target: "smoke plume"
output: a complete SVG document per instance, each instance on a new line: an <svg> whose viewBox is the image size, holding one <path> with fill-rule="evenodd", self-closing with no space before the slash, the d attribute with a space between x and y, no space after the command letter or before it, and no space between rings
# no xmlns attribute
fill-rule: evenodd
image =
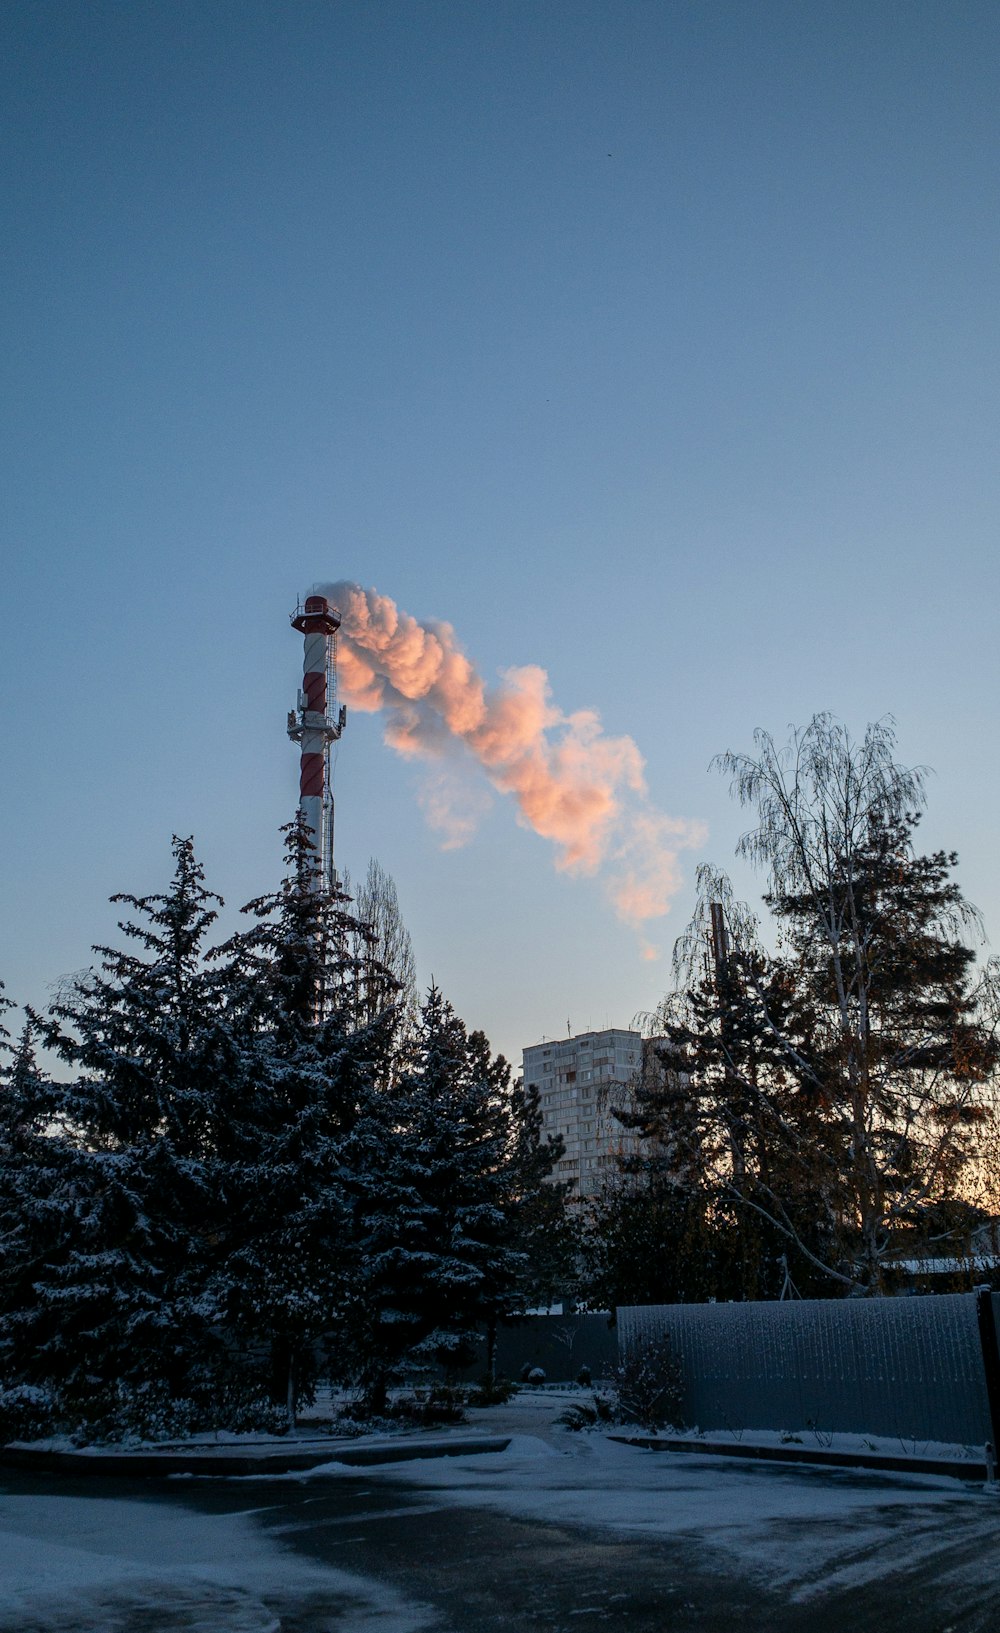
<svg viewBox="0 0 1000 1633"><path fill-rule="evenodd" d="M609 736L592 708L565 714L553 703L547 672L536 664L504 670L499 685L489 688L459 646L452 626L442 622L421 623L374 590L343 581L321 588L341 612L339 680L342 699L353 709L386 712L385 741L403 756L428 763L420 805L447 847L461 846L471 838L490 798L467 777L469 755L495 789L514 798L520 822L556 846L556 866L571 873L601 876L618 917L638 929L666 912L680 881L676 852L704 841L703 825L666 816L649 802L641 753L630 736ZM645 956L656 957L656 950L644 945Z"/></svg>

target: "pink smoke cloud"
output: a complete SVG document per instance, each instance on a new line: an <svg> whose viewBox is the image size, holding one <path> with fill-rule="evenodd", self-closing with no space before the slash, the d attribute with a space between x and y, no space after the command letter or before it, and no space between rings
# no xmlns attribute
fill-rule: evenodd
<svg viewBox="0 0 1000 1633"><path fill-rule="evenodd" d="M642 755L631 737L607 735L596 711L587 708L567 715L553 703L547 672L536 664L503 670L499 686L488 687L460 647L450 624L418 621L376 591L343 581L322 589L341 612L339 679L341 696L350 707L367 712L386 711L385 741L405 758L438 763L420 797L425 814L448 848L466 843L475 829L482 803L469 798L452 762L457 751L466 750L496 790L513 797L520 823L555 845L557 868L579 874L603 876L608 896L619 918L637 928L666 912L680 882L677 852L704 842L703 824L668 817L649 803ZM656 955L644 943L644 957Z"/></svg>

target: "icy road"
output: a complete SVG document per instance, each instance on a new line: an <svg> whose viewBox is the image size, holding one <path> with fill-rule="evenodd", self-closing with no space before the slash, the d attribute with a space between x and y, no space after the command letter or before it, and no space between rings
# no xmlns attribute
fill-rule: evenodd
<svg viewBox="0 0 1000 1633"><path fill-rule="evenodd" d="M507 1452L350 1471L334 1466L299 1477L180 1479L145 1484L9 1474L0 1478L0 1630L4 1633L352 1633L499 1633L500 1629L587 1633L619 1627L630 1633L728 1633L736 1627L794 1633L1000 1633L1000 1499L947 1480L789 1467L636 1450L595 1435L517 1433Z"/></svg>

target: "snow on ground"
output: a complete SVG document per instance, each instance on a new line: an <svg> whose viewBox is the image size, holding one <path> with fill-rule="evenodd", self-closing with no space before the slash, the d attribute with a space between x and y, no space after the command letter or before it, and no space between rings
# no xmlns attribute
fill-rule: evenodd
<svg viewBox="0 0 1000 1633"><path fill-rule="evenodd" d="M699 1427L663 1433L686 1439L698 1438L721 1445L801 1447L859 1454L872 1453L949 1461L983 1461L984 1447L924 1440L914 1436L877 1436L824 1430L823 1425L790 1427L786 1430L753 1428L727 1424L714 1428ZM562 1441L565 1437L554 1419L569 1407L588 1405L595 1392L611 1393L611 1383L592 1388L576 1385L521 1386L518 1393L506 1406L467 1409L468 1424L489 1433L530 1432L550 1439L553 1429ZM300 1412L298 1436L306 1435L310 1424L328 1424L331 1415L350 1401L347 1392L322 1388L315 1405ZM254 1436L205 1436L192 1438L209 1440L252 1440ZM643 1433L635 1426L620 1429L621 1433Z"/></svg>
<svg viewBox="0 0 1000 1633"><path fill-rule="evenodd" d="M988 1583L1000 1574L1000 1503L980 1487L945 1478L755 1462L694 1453L649 1451L616 1443L605 1432L571 1432L555 1420L579 1391L519 1395L504 1407L471 1411L469 1427L432 1434L455 1441L472 1430L513 1437L507 1451L366 1467L365 1480L405 1485L417 1511L480 1507L520 1519L609 1532L689 1547L720 1570L783 1589L796 1601L939 1560L942 1573L958 1568ZM270 1505L273 1481L291 1477L261 1474L239 1480L248 1505L240 1514L195 1513L190 1502L0 1493L0 1633L273 1633L283 1624L327 1627L335 1633L417 1633L434 1619L431 1612L379 1583L299 1557L254 1516ZM295 1477L305 1483L358 1479L358 1469L333 1462Z"/></svg>
<svg viewBox="0 0 1000 1633"><path fill-rule="evenodd" d="M944 1516L955 1510L989 1544L983 1567L995 1574L998 1503L993 1495L954 1479L730 1460L717 1456L644 1450L619 1444L603 1433L567 1431L553 1422L564 1402L521 1396L506 1407L470 1414L481 1428L488 1421L494 1433L513 1432L505 1453L451 1457L430 1462L388 1464L365 1471L368 1476L419 1486L431 1501L494 1509L518 1518L690 1542L717 1555L720 1565L770 1584L786 1584L796 1598L871 1579L927 1560L953 1540ZM305 1479L331 1477L337 1464L304 1474Z"/></svg>
<svg viewBox="0 0 1000 1633"><path fill-rule="evenodd" d="M953 1462L984 1461L984 1448L950 1442L928 1441L912 1435L891 1437L859 1434L804 1427L795 1430L735 1429L725 1426L716 1429L677 1431L676 1438L687 1440L696 1438L722 1446L730 1445L770 1447L784 1446L792 1450L799 1446L806 1450L822 1449L840 1453L863 1454L873 1453L894 1458L905 1457ZM666 1431L663 1438L670 1438Z"/></svg>
<svg viewBox="0 0 1000 1633"><path fill-rule="evenodd" d="M0 1500L0 1633L130 1633L139 1627L157 1633L273 1633L305 1607L316 1617L315 1625L337 1633L418 1633L433 1617L384 1585L334 1569L315 1566L286 1552L253 1524L252 1515L203 1515L165 1503L80 1497L1 1495Z"/></svg>

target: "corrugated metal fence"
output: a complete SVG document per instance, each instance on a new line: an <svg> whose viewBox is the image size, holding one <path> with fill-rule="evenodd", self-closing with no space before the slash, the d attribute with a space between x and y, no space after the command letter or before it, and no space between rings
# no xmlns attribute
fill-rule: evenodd
<svg viewBox="0 0 1000 1633"><path fill-rule="evenodd" d="M617 1311L619 1341L624 1359L643 1341L666 1336L683 1370L687 1421L704 1429L803 1428L867 1433L903 1439L981 1445L994 1439L987 1378L994 1364L981 1328L992 1320L993 1355L1000 1321L1000 1294L985 1308L974 1293L919 1298L627 1307Z"/></svg>
<svg viewBox="0 0 1000 1633"><path fill-rule="evenodd" d="M541 1367L550 1383L573 1381L585 1366L595 1381L613 1379L619 1360L618 1338L608 1313L571 1313L564 1315L534 1315L501 1327L497 1335L496 1369L498 1374L518 1381L523 1367ZM480 1378L486 1369L487 1356L484 1342L474 1363L460 1375L469 1382Z"/></svg>

